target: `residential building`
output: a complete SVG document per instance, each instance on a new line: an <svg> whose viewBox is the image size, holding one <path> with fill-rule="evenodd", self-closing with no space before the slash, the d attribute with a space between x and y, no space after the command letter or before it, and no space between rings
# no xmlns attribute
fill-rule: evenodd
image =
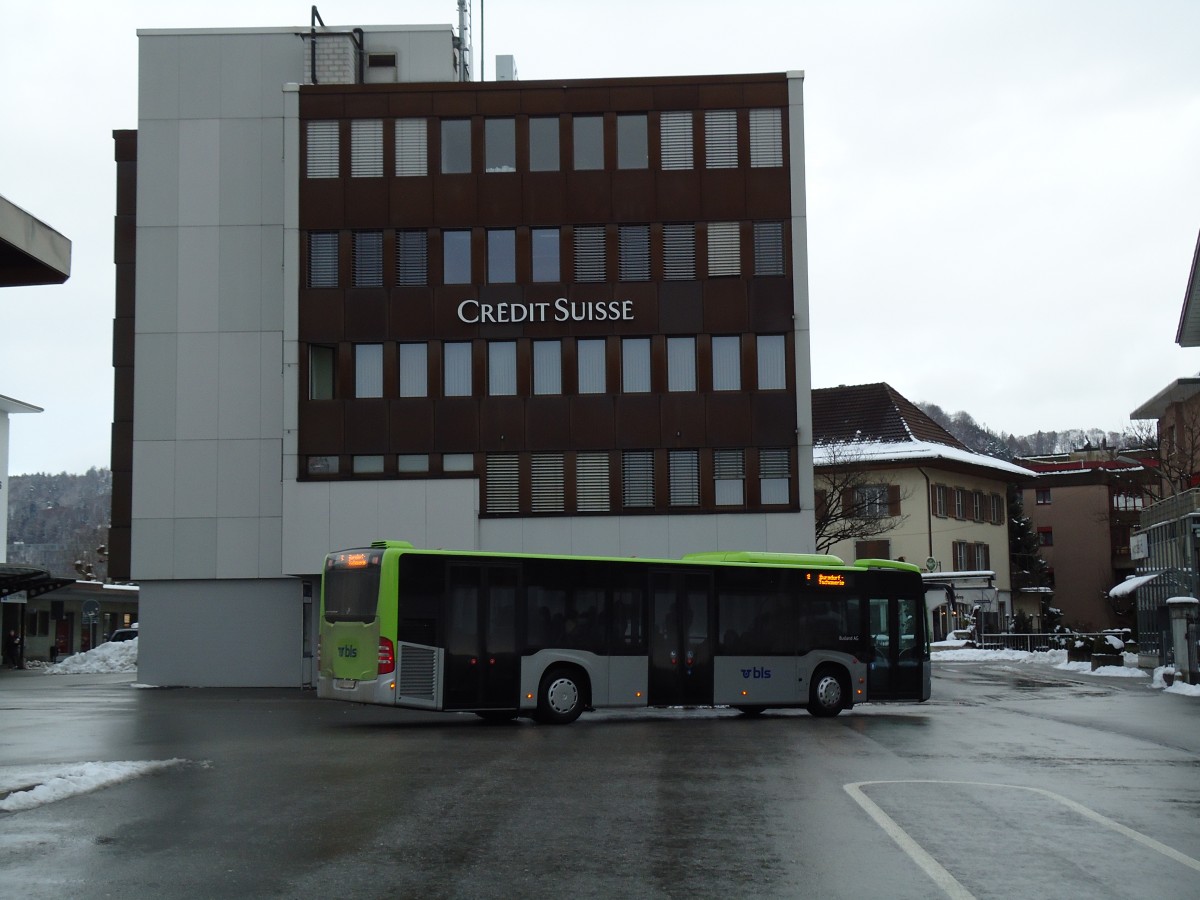
<svg viewBox="0 0 1200 900"><path fill-rule="evenodd" d="M903 559L935 572L958 573L994 572L995 603L983 609L989 632L1005 629L1015 612L1008 561L1007 486L1030 477L1029 469L973 452L887 383L814 389L812 403L818 542L828 531L823 522L849 518L852 531L858 522L875 520L880 524L879 533L860 537L844 537L827 545L828 551L844 557ZM970 612L947 603L945 593L932 609L933 634L939 639L962 624L962 616Z"/></svg>
<svg viewBox="0 0 1200 900"><path fill-rule="evenodd" d="M1095 631L1119 627L1134 627L1136 618L1133 597L1110 597L1109 590L1135 572L1129 538L1142 510L1155 500L1159 477L1156 451L1129 450L1117 452L1087 448L1069 454L1021 459L1017 462L1039 474L1022 486L1024 512L1038 536L1041 557L1046 561L1054 590L1054 605L1061 610L1064 624L1079 631Z"/></svg>
<svg viewBox="0 0 1200 900"><path fill-rule="evenodd" d="M714 547L802 551L813 549L808 311L801 73L480 83L460 80L456 37L448 26L140 31L138 131L118 133L116 388L113 449L114 515L109 571L141 584L139 678L153 684L296 685L311 682L320 573L325 552L390 537L432 547L672 557Z"/></svg>

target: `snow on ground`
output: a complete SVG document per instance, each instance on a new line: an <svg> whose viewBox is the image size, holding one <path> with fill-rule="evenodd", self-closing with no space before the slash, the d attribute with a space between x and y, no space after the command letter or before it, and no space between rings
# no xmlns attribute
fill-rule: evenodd
<svg viewBox="0 0 1200 900"><path fill-rule="evenodd" d="M138 637L131 640L104 643L88 651L70 656L55 664L47 666L44 670L45 674L107 674L122 673L137 674L137 663Z"/></svg>
<svg viewBox="0 0 1200 900"><path fill-rule="evenodd" d="M34 767L0 767L0 811L11 812L26 810L59 800L85 793L185 763L183 759L101 762L90 762Z"/></svg>
<svg viewBox="0 0 1200 900"><path fill-rule="evenodd" d="M1158 667L1151 673L1137 667L1137 654L1123 653L1125 666L1105 666L1092 671L1090 662L1068 661L1066 650L1031 652L1012 650L940 649L931 656L935 662L957 662L1016 661L1026 664L1047 665L1060 670L1076 672L1103 677L1150 678L1149 687L1163 690L1168 693L1200 697L1200 685L1191 685L1178 680L1168 687L1163 678L1164 667ZM939 642L938 646L944 646L950 642Z"/></svg>

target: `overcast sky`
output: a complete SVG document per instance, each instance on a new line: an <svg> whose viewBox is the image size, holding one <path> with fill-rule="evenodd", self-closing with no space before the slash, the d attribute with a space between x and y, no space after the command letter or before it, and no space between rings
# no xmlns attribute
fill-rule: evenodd
<svg viewBox="0 0 1200 900"><path fill-rule="evenodd" d="M1196 0L1034 0L871 2L796 0L730 2L474 0L476 64L492 79L495 54L513 54L521 79L803 71L814 387L887 381L908 399L968 413L993 430L1013 433L1093 427L1123 431L1131 411L1174 380L1200 370L1200 351L1179 349L1174 338L1200 224L1200 6ZM0 291L0 393L46 409L43 413L12 416L9 473L76 471L108 465L112 396L111 342L113 307L112 222L116 179L111 131L137 126L137 28L308 25L310 3L264 0L42 2L6 5L0 39L0 194L67 236L73 243L73 274L65 285ZM456 0L327 0L316 5L329 26L457 22Z"/></svg>

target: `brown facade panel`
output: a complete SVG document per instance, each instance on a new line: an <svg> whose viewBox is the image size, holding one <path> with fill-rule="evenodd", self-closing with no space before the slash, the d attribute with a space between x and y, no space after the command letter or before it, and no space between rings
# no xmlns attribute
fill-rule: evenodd
<svg viewBox="0 0 1200 900"><path fill-rule="evenodd" d="M298 226L302 229L339 229L345 227L344 206L345 194L343 179L336 178L328 179L304 179Z"/></svg>
<svg viewBox="0 0 1200 900"><path fill-rule="evenodd" d="M752 420L752 444L761 447L775 447L795 445L797 439L796 426L796 409L794 397L788 392L778 392L762 393L751 396Z"/></svg>
<svg viewBox="0 0 1200 900"><path fill-rule="evenodd" d="M468 174L439 175L434 182L434 209L433 224L440 226L461 228L477 223L477 205L479 176Z"/></svg>
<svg viewBox="0 0 1200 900"><path fill-rule="evenodd" d="M787 170L782 168L761 168L748 170L745 175L746 208L753 211L755 219L785 219L791 216L790 186Z"/></svg>
<svg viewBox="0 0 1200 900"><path fill-rule="evenodd" d="M654 177L649 169L644 170L618 170L612 173L611 180L612 199L611 203L613 220L619 223L647 223L660 220L654 189Z"/></svg>
<svg viewBox="0 0 1200 900"><path fill-rule="evenodd" d="M344 338L343 300L340 292L330 289L306 289L300 291L298 307L299 311L299 339L326 343L339 341Z"/></svg>
<svg viewBox="0 0 1200 900"><path fill-rule="evenodd" d="M697 334L704 331L704 314L703 293L700 281L672 281L659 284L658 315L658 331L667 334Z"/></svg>
<svg viewBox="0 0 1200 900"><path fill-rule="evenodd" d="M713 278L702 282L705 331L716 334L734 334L749 330L749 319L747 307L747 284L740 278Z"/></svg>
<svg viewBox="0 0 1200 900"><path fill-rule="evenodd" d="M473 398L462 397L436 399L433 404L434 447L439 451L452 453L473 452L479 449L480 438L479 431L479 401Z"/></svg>
<svg viewBox="0 0 1200 900"><path fill-rule="evenodd" d="M695 393L669 393L662 396L660 407L661 413L661 429L663 444L671 448L688 448L706 445L706 432L705 397Z"/></svg>
<svg viewBox="0 0 1200 900"><path fill-rule="evenodd" d="M705 437L702 443L707 446L720 447L743 447L751 444L753 433L752 407L747 394L739 392L721 392L704 395Z"/></svg>
<svg viewBox="0 0 1200 900"><path fill-rule="evenodd" d="M654 182L655 198L658 215L654 218L672 222L681 221L685 222L699 220L702 216L701 178L697 170L675 171L657 173Z"/></svg>
<svg viewBox="0 0 1200 900"><path fill-rule="evenodd" d="M388 428L387 401L377 398L347 400L344 405L345 425L345 452L353 454L366 454L370 455L387 453L390 448Z"/></svg>
<svg viewBox="0 0 1200 900"><path fill-rule="evenodd" d="M133 393L134 377L134 369L133 364L114 366L114 403L113 420L115 424L132 422L134 405ZM131 452L132 442L132 436L130 433L130 447L125 449L121 452ZM117 452L114 446L113 454Z"/></svg>
<svg viewBox="0 0 1200 900"><path fill-rule="evenodd" d="M132 318L127 317L123 318L114 318L112 325L112 363L115 368L125 366L132 366L134 362L134 323Z"/></svg>
<svg viewBox="0 0 1200 900"><path fill-rule="evenodd" d="M710 221L739 221L748 217L746 197L746 175L741 169L705 169L700 174L701 218Z"/></svg>
<svg viewBox="0 0 1200 900"><path fill-rule="evenodd" d="M527 449L524 445L526 430L524 399L515 397L484 397L479 402L479 448L487 452L515 452Z"/></svg>
<svg viewBox="0 0 1200 900"><path fill-rule="evenodd" d="M390 197L387 180L380 178L349 178L344 181L345 201L343 222L345 227L353 229L378 228L379 223L390 221L389 209Z"/></svg>
<svg viewBox="0 0 1200 900"><path fill-rule="evenodd" d="M399 453L429 453L435 450L433 435L433 415L429 400L425 398L401 398L388 402L391 448Z"/></svg>
<svg viewBox="0 0 1200 900"><path fill-rule="evenodd" d="M572 445L571 436L571 402L568 398L560 396L534 396L527 399L525 416L526 428L525 444L527 449L536 451L547 450L559 450Z"/></svg>
<svg viewBox="0 0 1200 900"><path fill-rule="evenodd" d="M347 290L344 308L345 340L360 342L380 342L388 332L388 305L386 288L360 289Z"/></svg>
<svg viewBox="0 0 1200 900"><path fill-rule="evenodd" d="M521 175L514 173L485 173L479 180L479 188L477 204L477 217L480 224L502 227L512 227L523 221L523 196Z"/></svg>
<svg viewBox="0 0 1200 900"><path fill-rule="evenodd" d="M792 331L794 313L793 284L791 279L768 277L751 279L748 286L749 294L749 329L759 333Z"/></svg>
<svg viewBox="0 0 1200 900"><path fill-rule="evenodd" d="M615 396L615 410L616 446L620 448L652 448L664 446L660 413L660 396L653 394L639 395L625 394Z"/></svg>
<svg viewBox="0 0 1200 900"><path fill-rule="evenodd" d="M527 172L521 175L523 185L524 221L533 226L544 225L548 226L561 224L566 218L566 175L561 171L555 172Z"/></svg>
<svg viewBox="0 0 1200 900"><path fill-rule="evenodd" d="M334 400L312 401L303 400L299 403L298 442L298 452L302 455L336 455L342 453L345 445L344 424L344 407L346 401Z"/></svg>
<svg viewBox="0 0 1200 900"><path fill-rule="evenodd" d="M426 177L399 177L388 179L388 191L390 195L390 224L398 228L409 228L426 229L433 219L434 197L433 179ZM385 160L385 171L388 164Z"/></svg>
<svg viewBox="0 0 1200 900"><path fill-rule="evenodd" d="M606 171L567 171L565 178L566 185L565 198L566 215L565 220L572 224L601 224L609 222L612 217L611 177ZM569 158L564 161L564 166L571 164Z"/></svg>
<svg viewBox="0 0 1200 900"><path fill-rule="evenodd" d="M570 445L577 448L590 449L601 449L616 446L616 405L614 396L610 394L596 394L573 397L570 404Z"/></svg>
<svg viewBox="0 0 1200 900"><path fill-rule="evenodd" d="M108 564L108 576L117 581L128 581L131 577L131 529L128 525L118 526L115 520L108 530L108 545L109 549ZM116 492L116 476L114 472L114 496Z"/></svg>
<svg viewBox="0 0 1200 900"><path fill-rule="evenodd" d="M126 318L133 317L135 310L135 297L134 288L136 277L135 262L131 262L119 264L115 268L115 317L120 318Z"/></svg>

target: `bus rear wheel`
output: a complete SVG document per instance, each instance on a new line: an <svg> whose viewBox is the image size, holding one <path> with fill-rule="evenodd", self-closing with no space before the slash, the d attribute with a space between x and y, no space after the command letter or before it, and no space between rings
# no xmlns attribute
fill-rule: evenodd
<svg viewBox="0 0 1200 900"><path fill-rule="evenodd" d="M568 724L575 721L584 709L585 701L585 692L581 677L572 669L561 667L548 670L540 682L536 717L539 722L547 724Z"/></svg>
<svg viewBox="0 0 1200 900"><path fill-rule="evenodd" d="M834 668L824 668L817 671L811 683L808 710L814 717L834 717L845 708L848 689L846 681Z"/></svg>

